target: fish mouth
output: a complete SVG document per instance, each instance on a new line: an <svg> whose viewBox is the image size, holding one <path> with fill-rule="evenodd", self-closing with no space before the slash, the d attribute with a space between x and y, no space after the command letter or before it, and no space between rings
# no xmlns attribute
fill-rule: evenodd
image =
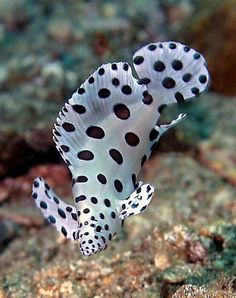
<svg viewBox="0 0 236 298"><path fill-rule="evenodd" d="M84 245L86 246L81 245L83 246L80 246L80 251L83 256L89 256L97 253L100 252L100 251L105 249L105 248L98 245L93 245L92 247L88 246Z"/></svg>
<svg viewBox="0 0 236 298"><path fill-rule="evenodd" d="M97 253L107 248L107 245L106 238L102 236L93 235L96 237L92 237L91 235L83 235L81 239L80 240L80 251L83 256L89 256Z"/></svg>

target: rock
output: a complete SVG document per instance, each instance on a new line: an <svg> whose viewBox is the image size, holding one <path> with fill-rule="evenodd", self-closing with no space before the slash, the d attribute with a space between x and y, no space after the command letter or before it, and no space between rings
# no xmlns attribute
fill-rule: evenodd
<svg viewBox="0 0 236 298"><path fill-rule="evenodd" d="M182 287L178 289L176 293L171 297L174 298L233 298L235 294L221 290L208 289L204 286L187 285L183 285Z"/></svg>
<svg viewBox="0 0 236 298"><path fill-rule="evenodd" d="M195 278L199 277L200 278L201 276L206 274L205 270L200 266L198 266L190 264L180 264L167 269L162 272L161 276L162 280L163 280L166 282L176 284L174 283L179 283L184 282L189 279L193 277Z"/></svg>

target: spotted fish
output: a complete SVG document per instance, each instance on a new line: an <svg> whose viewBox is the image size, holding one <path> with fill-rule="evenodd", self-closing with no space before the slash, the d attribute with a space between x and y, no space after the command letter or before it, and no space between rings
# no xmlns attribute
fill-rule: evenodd
<svg viewBox="0 0 236 298"><path fill-rule="evenodd" d="M70 205L59 198L42 178L35 179L33 186L33 198L45 217L60 232L66 237L74 241L78 241L82 255L88 256L105 249L119 230L122 224L128 217L143 212L150 203L154 192L154 187L148 184L135 181L142 166L149 157L153 148L163 133L183 119L185 115L181 114L169 124L158 126L157 121L163 109L171 103L181 103L203 91L208 84L209 76L203 56L189 47L177 42L159 42L146 45L135 53L133 59L133 64L139 79L134 78L130 65L122 62L105 64L98 68L80 87L72 96L62 109L56 121L53 132L56 147L67 164L72 174L72 188L74 199L74 205Z"/></svg>

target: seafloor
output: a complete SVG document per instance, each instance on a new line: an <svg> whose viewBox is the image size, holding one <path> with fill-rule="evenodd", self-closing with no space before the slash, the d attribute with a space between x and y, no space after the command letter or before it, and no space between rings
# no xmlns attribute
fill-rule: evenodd
<svg viewBox="0 0 236 298"><path fill-rule="evenodd" d="M236 298L236 121L234 71L231 66L235 63L235 45L231 41L236 35L236 12L232 5L233 1L204 1L205 5L196 6L196 1L148 1L131 1L130 6L121 0L119 5L108 1L68 1L69 5L65 7L62 0L55 4L50 1L30 1L23 1L0 1L0 41L2 45L0 72L0 285L0 298L47 297L79 297L83 298L116 297L185 298L189 297L204 298ZM144 166L139 178L157 187L151 204L144 213L127 220L121 233L106 251L90 257L81 257L78 245L66 240L44 221L31 198L31 187L33 179L40 174L62 197L72 200L69 172L57 153L51 139L51 128L59 108L81 82L102 62L131 59L133 51L149 41L173 38L188 42L206 55L213 81L210 91L200 96L198 100L178 107L169 107L162 115L162 122L170 120L180 112L187 112L187 118L164 136L151 159ZM217 40L219 46L224 42L224 49L213 46L210 40ZM186 25L189 31L192 36L186 36ZM222 61L224 68L219 62L223 50ZM222 19L222 23L214 25Z"/></svg>

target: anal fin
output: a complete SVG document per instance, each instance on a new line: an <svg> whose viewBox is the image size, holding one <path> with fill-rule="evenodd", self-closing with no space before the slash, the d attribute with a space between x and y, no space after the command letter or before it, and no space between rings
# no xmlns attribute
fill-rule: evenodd
<svg viewBox="0 0 236 298"><path fill-rule="evenodd" d="M78 231L78 224L77 217L76 208L66 203L62 200L57 197L48 185L40 176L34 180L32 197L34 198L37 206L41 211L43 215L52 225L56 227L56 229L66 237L72 240L77 240L76 232Z"/></svg>
<svg viewBox="0 0 236 298"><path fill-rule="evenodd" d="M135 191L125 200L121 201L122 212L121 210L119 217L123 220L128 218L129 216L137 214L143 212L150 203L154 192L154 187L148 184L142 184L142 182L139 182L137 187Z"/></svg>

